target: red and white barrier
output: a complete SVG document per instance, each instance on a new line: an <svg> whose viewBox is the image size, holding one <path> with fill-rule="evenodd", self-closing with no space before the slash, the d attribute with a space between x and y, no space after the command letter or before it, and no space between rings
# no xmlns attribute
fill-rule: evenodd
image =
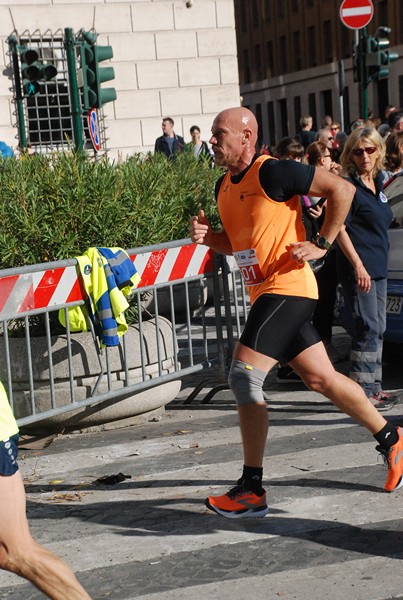
<svg viewBox="0 0 403 600"><path fill-rule="evenodd" d="M0 278L0 319L11 318L20 314L49 307L53 308L78 301L83 299L76 266L68 266L20 275L13 275ZM188 245L145 253L140 253L130 256L141 279L138 288L174 281L209 273L213 271L213 252L205 246L192 244Z"/></svg>

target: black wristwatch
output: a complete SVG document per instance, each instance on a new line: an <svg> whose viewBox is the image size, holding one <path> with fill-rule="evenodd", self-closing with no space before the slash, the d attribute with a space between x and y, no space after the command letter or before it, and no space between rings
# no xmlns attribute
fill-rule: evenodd
<svg viewBox="0 0 403 600"><path fill-rule="evenodd" d="M313 238L312 242L320 249L329 251L330 250L332 245L326 238L327 237L321 236L318 232L314 238Z"/></svg>

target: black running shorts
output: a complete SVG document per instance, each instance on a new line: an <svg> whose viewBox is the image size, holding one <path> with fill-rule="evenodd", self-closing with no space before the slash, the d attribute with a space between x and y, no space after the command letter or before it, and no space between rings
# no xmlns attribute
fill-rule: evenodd
<svg viewBox="0 0 403 600"><path fill-rule="evenodd" d="M263 294L255 301L250 310L245 327L240 339L242 344L258 352L282 362L289 362L304 350L320 341L320 337L312 323L312 317L316 304L316 300L300 297L271 294Z"/></svg>

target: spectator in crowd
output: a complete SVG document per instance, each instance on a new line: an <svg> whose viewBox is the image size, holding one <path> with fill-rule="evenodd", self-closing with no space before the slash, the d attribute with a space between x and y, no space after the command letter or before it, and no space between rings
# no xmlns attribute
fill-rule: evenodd
<svg viewBox="0 0 403 600"><path fill-rule="evenodd" d="M293 160L298 162L302 162L304 158L305 151L303 145L297 139L290 137L285 137L280 140L275 149L274 153L274 157L283 160Z"/></svg>
<svg viewBox="0 0 403 600"><path fill-rule="evenodd" d="M350 128L351 132L358 128L364 127L365 125L365 123L364 119L360 118L358 118L351 124Z"/></svg>
<svg viewBox="0 0 403 600"><path fill-rule="evenodd" d="M213 156L206 141L201 140L201 133L200 129L197 125L193 125L190 129L191 141L187 145L188 148L192 149L195 157L204 157L212 160Z"/></svg>
<svg viewBox="0 0 403 600"><path fill-rule="evenodd" d="M339 163L340 161L340 157L343 151L344 145L347 139L347 133L343 131L338 131L340 132L337 132L334 139L334 143L333 158L334 162Z"/></svg>
<svg viewBox="0 0 403 600"><path fill-rule="evenodd" d="M383 336L386 325L386 289L387 267L389 245L387 232L393 217L391 208L382 189L382 171L385 155L385 142L376 129L364 127L355 129L347 139L341 159L343 172L356 189L353 201L345 222L337 238L339 246L337 258L340 283L342 287L343 304L339 310L345 327L352 339L350 374L350 379L359 383L368 397L378 410L388 410L395 405L397 398L382 390L382 360Z"/></svg>
<svg viewBox="0 0 403 600"><path fill-rule="evenodd" d="M334 139L332 134L329 128L323 128L317 131L315 142L316 141L318 141L324 143L331 152L333 152L333 147Z"/></svg>
<svg viewBox="0 0 403 600"><path fill-rule="evenodd" d="M322 119L322 128L326 129L330 129L333 122L333 120L332 116L328 115L325 115Z"/></svg>
<svg viewBox="0 0 403 600"><path fill-rule="evenodd" d="M163 135L157 138L155 142L155 152L162 152L170 159L174 157L177 153L185 151L185 143L183 138L174 132L174 120L170 117L165 117L162 121L162 127Z"/></svg>
<svg viewBox="0 0 403 600"><path fill-rule="evenodd" d="M80 584L71 570L63 560L33 540L30 532L26 514L26 500L24 486L17 462L18 448L18 427L10 407L4 387L0 381L0 545L0 567L28 580L52 600L91 600L89 596Z"/></svg>
<svg viewBox="0 0 403 600"><path fill-rule="evenodd" d="M259 143L258 144L258 153L262 155L271 155L269 144L264 140L263 140Z"/></svg>
<svg viewBox="0 0 403 600"><path fill-rule="evenodd" d="M313 119L311 115L303 115L300 119L299 124L300 122L301 130L296 136L296 138L302 145L306 151L307 146L315 140L316 132L312 130L313 124Z"/></svg>
<svg viewBox="0 0 403 600"><path fill-rule="evenodd" d="M322 265L318 270L314 270L318 286L319 298L313 316L313 323L319 334L324 344L330 359L334 364L345 358L337 351L332 342L332 334L337 285L336 248L334 244L325 257ZM321 168L336 174L340 174L340 166L334 162L327 146L322 142L313 142L307 149L308 164ZM312 240L319 232L323 224L326 213L326 199L311 198L311 207L304 211L313 222L311 234L307 239Z"/></svg>
<svg viewBox="0 0 403 600"><path fill-rule="evenodd" d="M0 141L0 157L4 159L12 157L14 157L14 154L12 149L8 144L3 141Z"/></svg>
<svg viewBox="0 0 403 600"><path fill-rule="evenodd" d="M392 133L403 130L403 111L398 111L397 110L391 112L388 118L389 129L389 133Z"/></svg>
<svg viewBox="0 0 403 600"><path fill-rule="evenodd" d="M389 133L389 126L388 121L389 115L393 112L397 110L395 106L391 105L387 105L384 112L384 118L381 124L379 125L378 130L381 136L385 138Z"/></svg>
<svg viewBox="0 0 403 600"><path fill-rule="evenodd" d="M337 122L334 121L331 125L330 128L330 130L334 138L335 138L336 134L341 131L341 125Z"/></svg>
<svg viewBox="0 0 403 600"><path fill-rule="evenodd" d="M382 182L384 187L390 179L396 175L403 174L403 129L402 131L398 131L388 136L386 140L386 149L385 168L382 172Z"/></svg>

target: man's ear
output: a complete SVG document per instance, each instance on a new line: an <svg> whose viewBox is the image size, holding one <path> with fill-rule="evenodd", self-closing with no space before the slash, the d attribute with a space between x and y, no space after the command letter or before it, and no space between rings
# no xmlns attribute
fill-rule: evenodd
<svg viewBox="0 0 403 600"><path fill-rule="evenodd" d="M252 133L250 129L245 129L243 133L243 136L242 143L245 143L250 140L251 135Z"/></svg>

